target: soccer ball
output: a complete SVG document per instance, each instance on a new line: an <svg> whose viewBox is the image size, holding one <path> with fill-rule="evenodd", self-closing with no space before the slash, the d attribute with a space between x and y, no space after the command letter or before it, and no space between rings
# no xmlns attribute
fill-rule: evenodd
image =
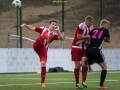
<svg viewBox="0 0 120 90"><path fill-rule="evenodd" d="M12 2L12 6L15 7L19 7L20 9L21 5L21 1L19 0L15 0Z"/></svg>

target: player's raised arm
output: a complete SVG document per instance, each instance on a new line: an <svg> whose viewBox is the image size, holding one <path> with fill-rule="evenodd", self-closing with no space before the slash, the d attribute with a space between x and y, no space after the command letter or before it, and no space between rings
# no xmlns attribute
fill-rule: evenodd
<svg viewBox="0 0 120 90"><path fill-rule="evenodd" d="M59 40L63 40L63 36L60 31L59 26L56 26L55 32L56 31L57 32Z"/></svg>
<svg viewBox="0 0 120 90"><path fill-rule="evenodd" d="M21 26L22 28L26 27L28 29L32 31L35 31L35 27L31 25L26 24L22 24Z"/></svg>

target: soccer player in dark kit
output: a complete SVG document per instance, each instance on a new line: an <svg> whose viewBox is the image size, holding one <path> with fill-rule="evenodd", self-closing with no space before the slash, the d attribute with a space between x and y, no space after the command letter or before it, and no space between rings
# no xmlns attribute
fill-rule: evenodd
<svg viewBox="0 0 120 90"><path fill-rule="evenodd" d="M105 60L105 58L101 50L102 49L102 45L103 41L110 43L110 37L108 28L110 23L108 20L104 19L102 20L101 20L100 24L100 28L95 28L89 33L90 37L90 45L89 43L86 53L87 51L88 64L90 65L94 63L97 63L102 69L100 79L100 83L98 88L101 89L108 89L106 88L108 87L104 86L103 82L104 83L107 73L107 66Z"/></svg>

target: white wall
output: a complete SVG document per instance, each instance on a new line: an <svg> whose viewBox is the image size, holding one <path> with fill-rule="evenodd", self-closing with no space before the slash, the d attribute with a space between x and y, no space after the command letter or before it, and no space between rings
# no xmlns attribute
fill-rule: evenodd
<svg viewBox="0 0 120 90"><path fill-rule="evenodd" d="M4 48L0 48L0 73L11 73L28 72L36 72L40 71L40 63L39 58L32 48L10 48L8 49ZM73 71L74 65L72 61L71 62L71 58L70 49L49 49L48 53L47 70L47 72L49 68L56 67L63 67L65 71L66 70ZM103 52L105 56L108 67L108 70L120 70L120 49L103 49ZM102 70L101 69L97 64L93 64L95 65L92 65L92 69L96 71Z"/></svg>

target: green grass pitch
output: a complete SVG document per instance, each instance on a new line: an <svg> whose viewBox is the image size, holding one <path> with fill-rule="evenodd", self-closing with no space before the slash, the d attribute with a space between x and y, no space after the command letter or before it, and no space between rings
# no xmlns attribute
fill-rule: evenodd
<svg viewBox="0 0 120 90"><path fill-rule="evenodd" d="M46 86L46 88L41 88L40 85L40 74L35 73L25 74L0 74L0 90L76 90L75 87L75 83L74 76L73 72L59 72L57 73L47 73L46 78L46 82L45 80ZM120 90L120 71L108 71L107 76L105 83L106 86L110 88L107 90ZM87 78L86 82L88 86L88 88L84 88L84 90L98 90L98 88L97 88L99 84L99 82L100 72L88 72ZM81 72L80 74L80 83L81 81Z"/></svg>

